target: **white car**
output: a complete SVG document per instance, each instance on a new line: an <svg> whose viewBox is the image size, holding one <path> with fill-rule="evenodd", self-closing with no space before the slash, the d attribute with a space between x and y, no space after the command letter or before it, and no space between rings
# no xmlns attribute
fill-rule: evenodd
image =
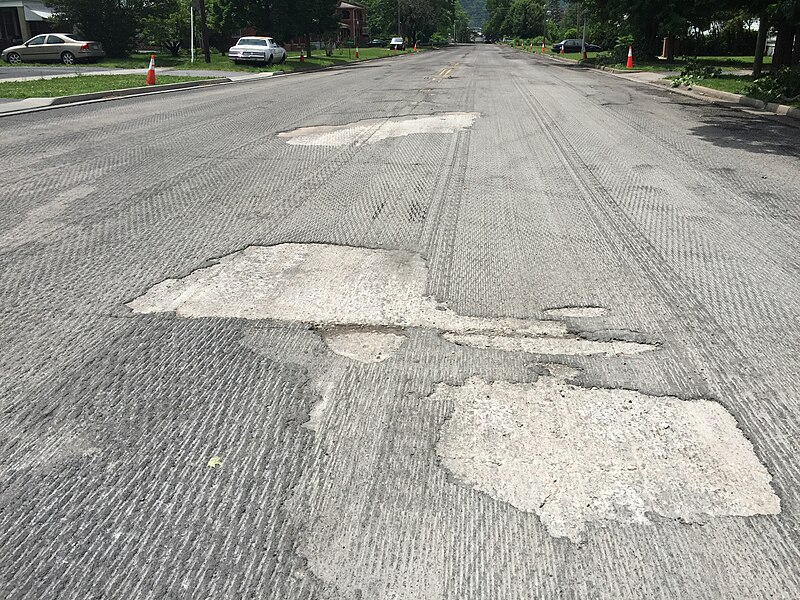
<svg viewBox="0 0 800 600"><path fill-rule="evenodd" d="M390 48L394 50L405 50L406 46L403 37L393 37L390 42Z"/></svg>
<svg viewBox="0 0 800 600"><path fill-rule="evenodd" d="M229 49L228 56L235 64L239 64L243 62L254 62L266 64L268 66L274 64L282 64L286 59L287 55L285 49L279 46L271 37L249 36L240 38L235 45Z"/></svg>

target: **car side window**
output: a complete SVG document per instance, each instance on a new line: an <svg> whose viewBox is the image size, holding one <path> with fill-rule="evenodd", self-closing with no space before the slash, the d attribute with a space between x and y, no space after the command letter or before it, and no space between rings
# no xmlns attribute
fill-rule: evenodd
<svg viewBox="0 0 800 600"><path fill-rule="evenodd" d="M47 44L62 44L66 42L61 38L53 35L49 35L47 38Z"/></svg>
<svg viewBox="0 0 800 600"><path fill-rule="evenodd" d="M43 35L32 38L28 43L29 46L36 45L41 45L45 43L45 38L47 37Z"/></svg>

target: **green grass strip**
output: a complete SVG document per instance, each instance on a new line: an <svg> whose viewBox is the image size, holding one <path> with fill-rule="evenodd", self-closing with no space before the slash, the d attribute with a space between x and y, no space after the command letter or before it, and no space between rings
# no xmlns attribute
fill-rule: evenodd
<svg viewBox="0 0 800 600"><path fill-rule="evenodd" d="M41 79L16 82L0 82L0 97L19 99L43 97L56 97L108 91L145 86L145 75L81 75L74 77L63 77L52 79ZM208 79L203 77L159 75L156 84L168 84Z"/></svg>

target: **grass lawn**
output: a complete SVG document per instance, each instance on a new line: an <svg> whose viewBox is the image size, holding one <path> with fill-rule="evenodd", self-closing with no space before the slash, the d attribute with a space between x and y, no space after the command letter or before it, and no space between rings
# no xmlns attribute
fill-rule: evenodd
<svg viewBox="0 0 800 600"><path fill-rule="evenodd" d="M234 64L228 57L215 53L211 53L211 63L207 64L199 52L193 64L187 51L176 57L166 54L155 54L156 69L168 67L182 69L246 72L265 72L278 70L288 72L311 70L355 61L355 49L336 49L332 57L326 57L323 50L315 50L302 64L299 60L299 52L290 52L285 63L269 67L253 64ZM107 58L88 66L104 68L147 68L151 54L133 54L126 58ZM408 53L412 51L392 51L386 48L361 48L359 52L359 61L368 59L379 58ZM37 63L25 63L21 66L39 65ZM53 62L46 66L56 66Z"/></svg>
<svg viewBox="0 0 800 600"><path fill-rule="evenodd" d="M0 82L0 97L20 99L42 97L55 97L139 87L143 87L146 79L140 75L87 75L83 76L49 79L43 79L20 82ZM201 77L194 77L159 75L157 79L157 84L165 84L206 79Z"/></svg>
<svg viewBox="0 0 800 600"><path fill-rule="evenodd" d="M745 94L745 87L754 80L751 76L729 75L722 75L722 77L706 79L699 81L698 85L722 91L738 94Z"/></svg>

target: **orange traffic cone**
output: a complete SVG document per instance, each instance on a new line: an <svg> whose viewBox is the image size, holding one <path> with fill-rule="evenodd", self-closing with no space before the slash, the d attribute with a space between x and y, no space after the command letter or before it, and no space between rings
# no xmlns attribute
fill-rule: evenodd
<svg viewBox="0 0 800 600"><path fill-rule="evenodd" d="M545 51L545 43L543 40L541 48L541 52L544 53Z"/></svg>
<svg viewBox="0 0 800 600"><path fill-rule="evenodd" d="M630 69L633 68L633 62L632 45L629 45L629 49L628 54L626 68Z"/></svg>
<svg viewBox="0 0 800 600"><path fill-rule="evenodd" d="M582 49L582 60L587 60L587 52L585 46L583 46Z"/></svg>
<svg viewBox="0 0 800 600"><path fill-rule="evenodd" d="M561 45L560 54L565 54L564 48L564 44Z"/></svg>
<svg viewBox="0 0 800 600"><path fill-rule="evenodd" d="M355 57L357 61L359 58L359 49L360 48L356 47L355 52Z"/></svg>
<svg viewBox="0 0 800 600"><path fill-rule="evenodd" d="M414 46L414 51L416 54L417 50L417 44L415 41Z"/></svg>
<svg viewBox="0 0 800 600"><path fill-rule="evenodd" d="M151 57L147 74L146 79L146 85L156 85L155 65L154 58L154 54L151 54Z"/></svg>

